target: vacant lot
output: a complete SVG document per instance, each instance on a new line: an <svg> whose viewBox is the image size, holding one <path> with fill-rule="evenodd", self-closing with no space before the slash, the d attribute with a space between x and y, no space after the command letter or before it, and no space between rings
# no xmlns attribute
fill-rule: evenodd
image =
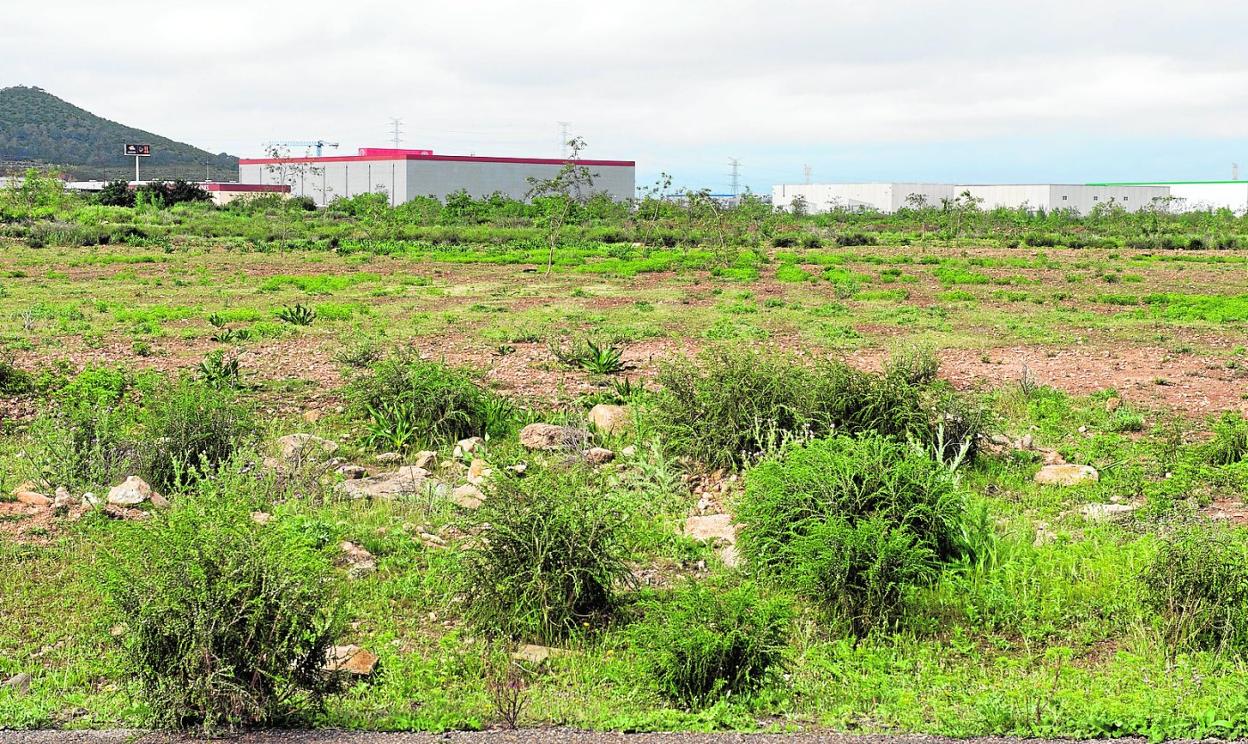
<svg viewBox="0 0 1248 744"><path fill-rule="evenodd" d="M659 225L697 240L562 241L552 270L535 240L356 236L393 217L312 215L286 235L288 215L82 207L73 220L92 225L141 224L145 237L86 245L48 215L16 224L0 251L0 390L4 391L0 460L0 728L302 725L387 730L473 729L511 724L614 730L821 730L1027 736L1241 736L1248 732L1248 573L1244 494L1248 488L1248 250L1180 250L1113 237L1079 248L1031 245L987 224L976 237L879 232L879 239L844 238L845 225L792 221L719 248L713 221ZM327 646L359 646L352 671L322 672ZM237 236L267 229L270 242Z"/></svg>

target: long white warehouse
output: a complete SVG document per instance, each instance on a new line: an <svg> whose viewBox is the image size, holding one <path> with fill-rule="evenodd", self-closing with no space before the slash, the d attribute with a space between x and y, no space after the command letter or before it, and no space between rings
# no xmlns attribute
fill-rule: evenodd
<svg viewBox="0 0 1248 744"><path fill-rule="evenodd" d="M1158 184L1097 184L1091 185L1069 184L943 184L908 182L883 183L785 184L773 186L773 204L782 209L791 209L795 200L801 200L807 212L818 213L839 209L876 211L889 214L903 208L920 206L939 207L947 200L953 200L968 192L975 198L982 200L979 205L983 210L1003 207L1050 211L1068 209L1087 214L1099 204L1111 204L1133 212L1170 197L1170 187Z"/></svg>
<svg viewBox="0 0 1248 744"><path fill-rule="evenodd" d="M290 185L292 196L306 196L323 206L338 197L349 197L364 193L385 193L393 205L425 195L444 200L448 195L462 191L478 198L498 193L516 199L524 199L532 187L529 179L549 180L569 162L562 159L438 155L429 150L378 148L360 148L357 155L345 156L256 158L239 160L239 180L241 184ZM593 177L592 193L605 193L615 200L631 199L635 191L635 161L581 159L573 162L589 169Z"/></svg>

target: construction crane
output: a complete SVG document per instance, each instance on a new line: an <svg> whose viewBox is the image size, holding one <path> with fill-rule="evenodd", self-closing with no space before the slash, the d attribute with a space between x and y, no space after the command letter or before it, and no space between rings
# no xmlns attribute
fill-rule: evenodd
<svg viewBox="0 0 1248 744"><path fill-rule="evenodd" d="M315 147L315 156L320 157L322 154L323 147L328 147L337 149L340 143L323 140L317 140L315 141L290 141L272 142L266 143L266 147L270 148L279 146L296 147Z"/></svg>

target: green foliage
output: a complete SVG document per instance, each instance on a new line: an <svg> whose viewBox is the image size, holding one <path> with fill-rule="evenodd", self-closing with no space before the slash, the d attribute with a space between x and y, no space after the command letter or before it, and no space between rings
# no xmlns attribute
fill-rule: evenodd
<svg viewBox="0 0 1248 744"><path fill-rule="evenodd" d="M548 643L564 637L581 626L602 621L614 610L617 591L632 581L625 540L627 515L616 504L609 486L596 472L574 468L538 471L523 478L495 477L482 506L471 515L474 525L487 528L482 539L473 542L462 559L461 578L468 621L488 635Z"/></svg>
<svg viewBox="0 0 1248 744"><path fill-rule="evenodd" d="M1233 412L1226 412L1213 425L1214 438L1206 445L1205 458L1210 464L1221 465L1233 464L1242 461L1248 453L1248 421L1243 415Z"/></svg>
<svg viewBox="0 0 1248 744"><path fill-rule="evenodd" d="M104 594L117 622L125 629L119 640L127 672L136 681L156 727L198 728L207 732L284 723L315 711L335 681L320 669L344 622L328 556L295 531L257 524L250 515L261 495L253 477L232 474L218 481L204 481L197 492L177 499L171 508L120 532L103 570Z"/></svg>
<svg viewBox="0 0 1248 744"><path fill-rule="evenodd" d="M32 375L14 365L11 359L5 356L0 356L0 395L13 396L25 394L34 391L34 380Z"/></svg>
<svg viewBox="0 0 1248 744"><path fill-rule="evenodd" d="M438 362L422 360L408 354L399 354L373 364L369 371L353 380L346 394L357 413L369 423L368 445L391 447L400 442L409 446L434 447L473 436L485 436L506 433L512 426L512 411L506 400L481 386L475 373Z"/></svg>
<svg viewBox="0 0 1248 744"><path fill-rule="evenodd" d="M579 368L594 374L613 375L623 371L622 350L614 344L600 344L591 339L585 339L581 344L574 343L569 350L560 344L552 342L549 346L552 355L562 364L569 367Z"/></svg>
<svg viewBox="0 0 1248 744"><path fill-rule="evenodd" d="M254 419L248 407L236 400L234 392L190 379L184 378L154 392L146 401L141 420L143 436L137 446L141 475L153 487L166 493L179 490L191 483L213 473L231 458L236 451L255 437Z"/></svg>
<svg viewBox="0 0 1248 744"><path fill-rule="evenodd" d="M936 380L939 369L940 363L931 347L911 345L903 347L892 354L885 365L884 375L899 379L910 385L928 385Z"/></svg>
<svg viewBox="0 0 1248 744"><path fill-rule="evenodd" d="M241 367L238 357L226 357L224 350L217 349L209 352L197 367L199 378L205 385L218 389L238 389L243 387ZM214 340L228 341L239 338L239 332L227 332L227 330L214 335Z"/></svg>
<svg viewBox="0 0 1248 744"><path fill-rule="evenodd" d="M205 190L196 184L179 179L172 181L150 181L139 186L135 191L135 203L164 208L184 203L209 202L212 196Z"/></svg>
<svg viewBox="0 0 1248 744"><path fill-rule="evenodd" d="M839 436L790 447L752 469L736 509L737 519L746 525L738 544L743 554L760 573L835 611L858 636L873 629L895 625L901 618L905 593L911 587L928 584L937 576L942 565L967 551L961 539L965 500L948 470L912 446L877 436Z"/></svg>
<svg viewBox="0 0 1248 744"><path fill-rule="evenodd" d="M644 619L631 629L632 638L641 651L647 669L663 695L673 701L691 707L700 707L724 696L750 694L764 684L769 674L782 667L792 611L787 602L762 596L753 585L748 583L725 589L691 581L661 599L646 603L643 608Z"/></svg>
<svg viewBox="0 0 1248 744"><path fill-rule="evenodd" d="M124 180L114 180L108 182L100 191L95 194L95 202L103 206L126 207L134 207L136 203L135 193L130 187L128 182Z"/></svg>
<svg viewBox="0 0 1248 744"><path fill-rule="evenodd" d="M1182 529L1167 538L1155 558L1143 573L1146 602L1161 618L1167 644L1173 652L1202 649L1248 651L1248 542L1240 530L1207 524Z"/></svg>
<svg viewBox="0 0 1248 744"><path fill-rule="evenodd" d="M276 317L282 321L292 325L303 326L311 325L316 316L316 311L302 304L297 304L293 306L284 306L275 313Z"/></svg>

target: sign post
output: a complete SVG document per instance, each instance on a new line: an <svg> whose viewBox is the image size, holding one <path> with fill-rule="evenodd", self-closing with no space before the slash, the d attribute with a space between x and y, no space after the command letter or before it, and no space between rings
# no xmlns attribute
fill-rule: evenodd
<svg viewBox="0 0 1248 744"><path fill-rule="evenodd" d="M142 157L151 157L151 144L124 144L124 152L126 156L133 156L135 159L135 181L137 186L139 179L139 159Z"/></svg>

